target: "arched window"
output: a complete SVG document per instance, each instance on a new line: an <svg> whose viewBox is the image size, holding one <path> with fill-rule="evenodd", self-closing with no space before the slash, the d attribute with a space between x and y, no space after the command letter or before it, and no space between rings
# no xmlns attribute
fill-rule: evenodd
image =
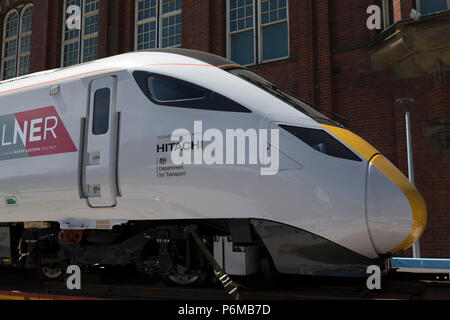
<svg viewBox="0 0 450 320"><path fill-rule="evenodd" d="M4 20L1 74L1 79L4 80L27 74L30 70L31 39L32 33L32 24L33 4L29 4L23 7L13 9L7 13Z"/></svg>
<svg viewBox="0 0 450 320"><path fill-rule="evenodd" d="M30 6L25 7L21 15L20 29L19 48L19 52L18 56L19 58L18 75L20 76L29 73L30 67L31 40L32 30L32 21L33 5L28 5Z"/></svg>
<svg viewBox="0 0 450 320"><path fill-rule="evenodd" d="M182 36L182 26L181 21L182 15L181 11L182 4L182 0L136 0L135 7L136 15L135 38L135 49L140 50L154 48L177 47L181 46Z"/></svg>
<svg viewBox="0 0 450 320"><path fill-rule="evenodd" d="M64 0L64 7L63 32L61 65L64 67L74 65L79 63L92 61L97 59L98 55L98 34L99 12L99 0ZM71 23L78 20L79 18L79 23Z"/></svg>

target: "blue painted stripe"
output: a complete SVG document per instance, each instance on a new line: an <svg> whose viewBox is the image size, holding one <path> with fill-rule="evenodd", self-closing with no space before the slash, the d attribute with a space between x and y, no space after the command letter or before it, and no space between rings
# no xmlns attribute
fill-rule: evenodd
<svg viewBox="0 0 450 320"><path fill-rule="evenodd" d="M403 258L391 258L391 264L392 268L413 268L436 269L448 269L450 272L450 259L425 259Z"/></svg>

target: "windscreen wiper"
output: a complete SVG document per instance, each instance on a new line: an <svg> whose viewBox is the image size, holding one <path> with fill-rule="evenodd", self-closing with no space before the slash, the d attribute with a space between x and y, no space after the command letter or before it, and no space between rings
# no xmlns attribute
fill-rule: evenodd
<svg viewBox="0 0 450 320"><path fill-rule="evenodd" d="M268 84L255 80L243 75L238 75L242 78L254 84L259 87L261 87L267 91L273 94L282 100L286 102L298 110L309 116L310 116L314 119L320 119L329 122L333 122L342 126L347 127L348 119L331 111L325 109L314 105L312 108L320 110L333 116L338 119L339 119L339 123L330 119L322 117L316 115L312 115L302 107L299 105L300 104L287 94L282 89L275 85L270 83ZM309 104L299 98L295 98L307 105Z"/></svg>
<svg viewBox="0 0 450 320"><path fill-rule="evenodd" d="M299 98L295 98L304 103L309 105L313 108L321 112L326 113L338 119L339 123L343 126L347 128L348 126L348 119L345 117L334 112L328 110L322 107L316 105L312 105L309 103L307 103ZM274 84L271 84L272 90L278 91L277 92L281 95L282 95L292 103L294 103L298 105L292 97L291 97L287 94L280 88ZM320 118L324 120L330 120L325 118Z"/></svg>
<svg viewBox="0 0 450 320"><path fill-rule="evenodd" d="M250 78L242 75L238 75L247 81L251 82L252 83L261 88L261 87L267 91L268 91L282 100L289 103L290 105L294 104L294 107L300 109L303 113L308 114L306 110L300 106L288 97L283 94L280 91L276 90L272 87L274 85L268 85L264 83Z"/></svg>

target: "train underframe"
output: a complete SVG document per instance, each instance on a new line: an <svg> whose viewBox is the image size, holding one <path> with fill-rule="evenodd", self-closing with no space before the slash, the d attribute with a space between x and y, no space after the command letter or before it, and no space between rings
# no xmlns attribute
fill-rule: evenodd
<svg viewBox="0 0 450 320"><path fill-rule="evenodd" d="M0 265L18 266L37 269L46 279L58 279L64 276L66 268L70 265L76 265L84 269L113 266L131 266L138 270L152 274L159 274L172 283L179 285L191 285L202 282L211 277L219 265L228 275L246 276L259 273L268 278L278 273L324 276L365 277L367 266L375 264L384 267L384 258L374 260L366 258L327 240L297 228L271 221L255 219L222 219L218 220L131 221L109 230L61 230L57 222L33 222L0 224ZM211 263L206 249L218 264ZM201 241L204 245L199 245L197 241Z"/></svg>

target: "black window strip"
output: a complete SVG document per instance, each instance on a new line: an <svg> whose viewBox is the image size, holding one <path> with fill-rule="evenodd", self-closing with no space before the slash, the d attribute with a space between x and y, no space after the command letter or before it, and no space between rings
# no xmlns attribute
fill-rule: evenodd
<svg viewBox="0 0 450 320"><path fill-rule="evenodd" d="M317 151L335 157L355 161L363 161L359 157L344 145L326 132L325 130L307 128L285 125L280 125L280 127L287 131Z"/></svg>
<svg viewBox="0 0 450 320"><path fill-rule="evenodd" d="M183 108L198 109L208 111L237 112L240 113L251 113L251 110L220 94L191 83L178 79L166 76L145 71L134 71L133 75L139 87L149 100L158 105ZM203 91L205 95L201 98L187 99L181 99L174 101L160 101L152 95L148 86L148 80L150 77L159 78L168 81L172 81L178 85L184 86L199 91Z"/></svg>

